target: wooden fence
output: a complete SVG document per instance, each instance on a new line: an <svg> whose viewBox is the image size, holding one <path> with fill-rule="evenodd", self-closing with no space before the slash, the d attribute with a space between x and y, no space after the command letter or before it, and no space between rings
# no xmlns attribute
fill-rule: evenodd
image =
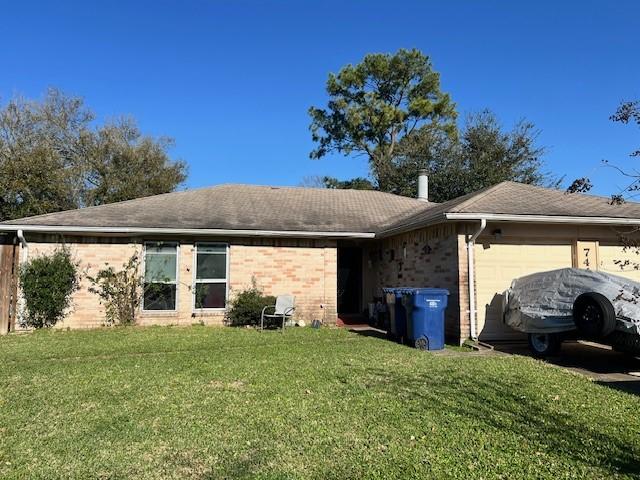
<svg viewBox="0 0 640 480"><path fill-rule="evenodd" d="M19 256L20 251L17 245L9 244L0 244L0 336L15 330L17 306L17 295Z"/></svg>

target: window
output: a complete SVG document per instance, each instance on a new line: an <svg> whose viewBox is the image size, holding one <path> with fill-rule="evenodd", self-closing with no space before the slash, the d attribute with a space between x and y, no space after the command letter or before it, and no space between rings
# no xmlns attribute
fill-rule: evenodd
<svg viewBox="0 0 640 480"><path fill-rule="evenodd" d="M176 310L177 276L177 244L164 242L150 242L145 244L145 255L144 259L145 275L143 306L143 310Z"/></svg>
<svg viewBox="0 0 640 480"><path fill-rule="evenodd" d="M227 245L221 244L202 243L196 245L194 303L195 309L220 309L226 307L227 287Z"/></svg>

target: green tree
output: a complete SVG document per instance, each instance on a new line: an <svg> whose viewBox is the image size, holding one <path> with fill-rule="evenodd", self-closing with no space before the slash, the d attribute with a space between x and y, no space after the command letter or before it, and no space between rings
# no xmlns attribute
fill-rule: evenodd
<svg viewBox="0 0 640 480"><path fill-rule="evenodd" d="M358 177L347 180L341 180L337 178L329 176L312 175L310 176L305 176L299 184L299 186L306 188L337 189L373 190L377 189L368 178Z"/></svg>
<svg viewBox="0 0 640 480"><path fill-rule="evenodd" d="M115 123L111 123L98 128L90 138L90 142L86 149L86 176L87 188L84 193L83 200L84 205L98 205L158 194L172 191L186 179L186 164L181 161L172 161L166 152L173 144L173 140L164 137L157 139L142 135L133 119L124 119Z"/></svg>
<svg viewBox="0 0 640 480"><path fill-rule="evenodd" d="M20 97L13 99L0 109L0 220L15 218L73 208L79 204L83 187L82 176L82 141L89 133L89 124L94 118L92 113L85 109L81 99L63 96L58 90L50 90L42 102L30 101Z"/></svg>
<svg viewBox="0 0 640 480"><path fill-rule="evenodd" d="M408 50L401 49L396 54L369 54L357 65L347 65L336 75L330 74L326 86L329 97L327 108L310 107L312 140L318 144L309 156L318 159L333 151L347 155L364 153L368 158L372 176L378 188L384 191L391 191L390 181L393 175L393 161L398 143L417 129L428 126L451 135L455 134L455 107L448 94L441 91L439 74L433 70L429 58L416 49Z"/></svg>
<svg viewBox="0 0 640 480"><path fill-rule="evenodd" d="M325 188L332 189L343 189L366 190L374 190L375 188L371 181L367 179L362 177L358 177L348 180L340 180L334 177L326 176L322 179Z"/></svg>
<svg viewBox="0 0 640 480"><path fill-rule="evenodd" d="M445 201L454 194L448 192L448 187L458 181L461 169L461 151L458 136L451 137L437 129L427 128L422 128L403 138L400 143L393 161L393 167L388 184L389 191L396 194L411 197L417 197L417 183L419 172L426 169L429 173L429 200L437 202Z"/></svg>
<svg viewBox="0 0 640 480"><path fill-rule="evenodd" d="M545 148L537 144L538 131L532 123L524 120L519 122L510 130L505 129L492 112L485 110L468 116L459 133L453 137L440 129L425 126L404 137L397 147L386 182L387 191L409 197L417 196L417 180L419 171L425 169L429 172L429 196L431 201L443 202L507 180L539 185L556 186L559 182L543 171L544 166L543 159ZM339 188L354 188L362 179L340 181L334 180L326 187Z"/></svg>
<svg viewBox="0 0 640 480"><path fill-rule="evenodd" d="M421 130L404 139L398 150L399 155L395 160L395 174L391 190L406 196L415 196L417 192L417 178L419 169L425 169L429 172L430 200L437 202L442 202L508 180L537 185L557 185L557 181L543 171L544 164L542 159L546 149L537 144L538 131L532 123L524 120L520 121L510 130L505 130L492 112L485 110L468 116L458 136L452 140L433 130Z"/></svg>
<svg viewBox="0 0 640 480"><path fill-rule="evenodd" d="M28 100L20 97L14 98L0 108L0 220L4 220L105 203L172 191L186 179L186 163L170 159L167 152L172 142L165 138L157 139L142 135L132 119L100 126L95 126L95 116L84 104L82 98L67 96L56 89L50 89L42 101Z"/></svg>

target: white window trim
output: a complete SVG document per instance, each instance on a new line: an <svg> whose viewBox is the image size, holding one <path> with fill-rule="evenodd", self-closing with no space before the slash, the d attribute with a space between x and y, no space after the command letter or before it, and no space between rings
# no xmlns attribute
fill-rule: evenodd
<svg viewBox="0 0 640 480"><path fill-rule="evenodd" d="M227 309L229 294L229 271L230 267L229 253L230 249L228 243L218 242L206 242L196 242L195 245L192 262L193 262L192 275L192 312L195 313L221 312L225 312ZM226 263L225 267L226 278L222 279L211 279L197 280L197 264L198 246L200 245L206 245L225 246ZM219 308L196 308L196 287L197 283L226 283L225 294L225 307ZM212 255L216 255L214 252Z"/></svg>
<svg viewBox="0 0 640 480"><path fill-rule="evenodd" d="M143 284L147 282L144 278L146 275L146 261L147 247L148 245L161 243L175 245L176 247L176 268L175 283L176 287L175 294L175 308L171 310L160 310L154 309L148 310L144 308L144 293L141 303L141 312L145 314L156 314L160 315L165 314L173 314L179 312L179 283L180 261L180 242L176 241L145 241L143 245L143 259L142 264ZM174 284L174 282L153 282L158 283Z"/></svg>

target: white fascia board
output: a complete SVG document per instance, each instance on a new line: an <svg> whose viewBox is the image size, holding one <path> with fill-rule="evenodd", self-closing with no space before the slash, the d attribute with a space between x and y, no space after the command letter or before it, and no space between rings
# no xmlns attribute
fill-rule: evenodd
<svg viewBox="0 0 640 480"><path fill-rule="evenodd" d="M505 222L540 223L573 224L589 224L596 225L600 224L617 225L640 225L640 218L593 217L585 216L563 216L541 215L522 215L500 214L462 213L446 213L444 217L448 220L480 220L484 219L488 221Z"/></svg>
<svg viewBox="0 0 640 480"><path fill-rule="evenodd" d="M376 234L367 232L333 232L257 230L209 229L185 229L163 228L123 227L92 227L70 226L24 225L5 224L0 226L0 232L16 232L21 229L25 232L106 235L181 235L204 236L231 236L297 238L374 238Z"/></svg>

